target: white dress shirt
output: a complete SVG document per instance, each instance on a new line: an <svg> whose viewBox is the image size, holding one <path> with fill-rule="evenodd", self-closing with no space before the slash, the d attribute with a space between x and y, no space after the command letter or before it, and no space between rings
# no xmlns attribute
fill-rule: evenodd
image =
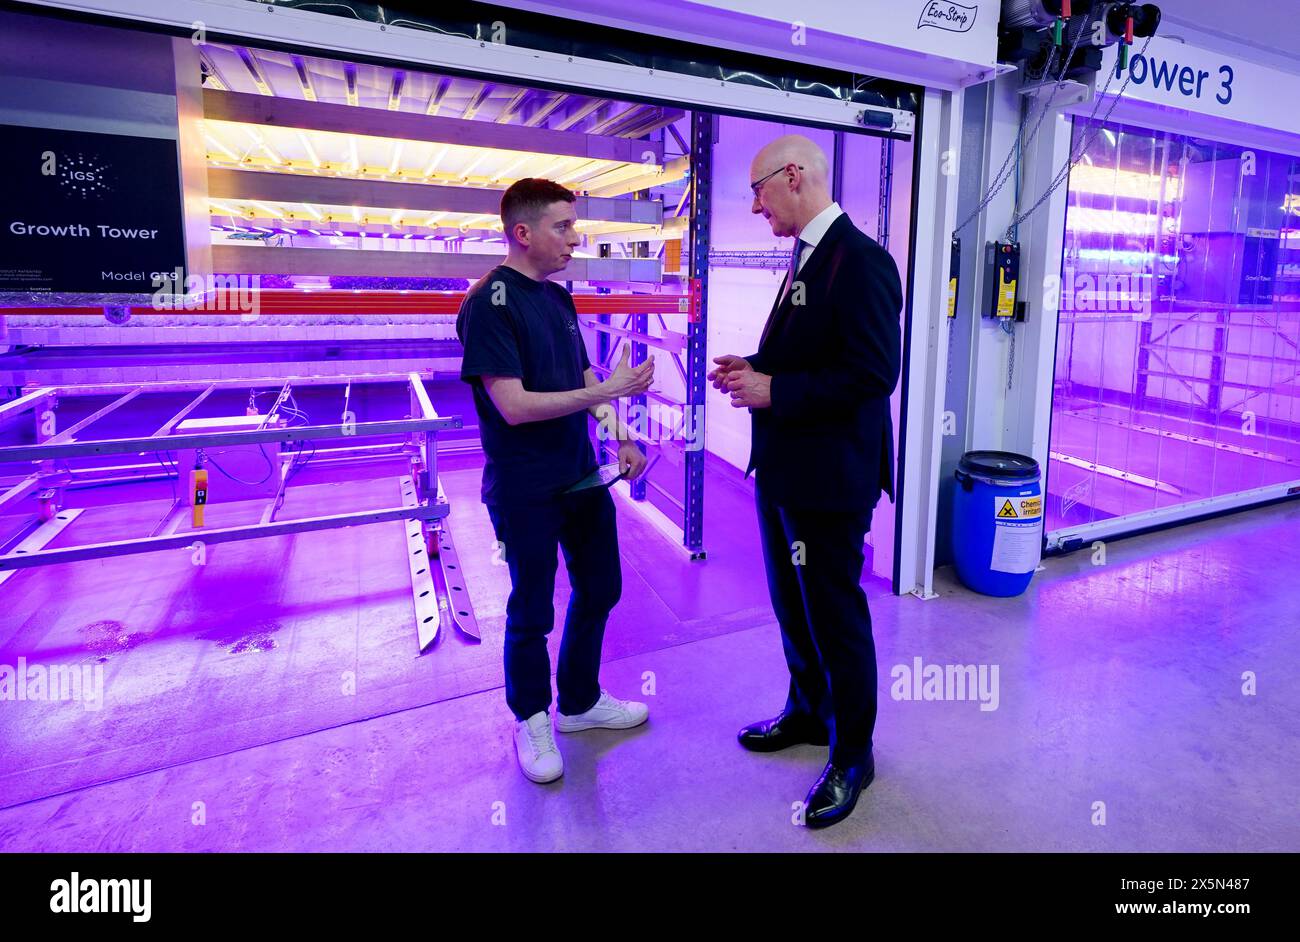
<svg viewBox="0 0 1300 942"><path fill-rule="evenodd" d="M798 237L804 244L796 271L804 265L833 222L844 212L836 202L832 203L806 224Z"/></svg>

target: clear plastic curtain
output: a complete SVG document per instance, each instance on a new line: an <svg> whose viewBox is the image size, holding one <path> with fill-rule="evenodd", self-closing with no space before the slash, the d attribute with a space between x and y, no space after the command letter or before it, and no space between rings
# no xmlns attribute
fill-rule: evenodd
<svg viewBox="0 0 1300 942"><path fill-rule="evenodd" d="M1048 478L1047 529L1051 532L1300 479L1300 234L1294 227L1300 207L1300 185L1295 158L1166 132L1120 125L1075 123L1074 140L1085 148L1070 177L1062 269Z"/></svg>

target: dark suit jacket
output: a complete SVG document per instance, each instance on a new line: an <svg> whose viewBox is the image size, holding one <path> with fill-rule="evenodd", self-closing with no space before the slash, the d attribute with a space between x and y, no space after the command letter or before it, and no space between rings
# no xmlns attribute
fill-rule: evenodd
<svg viewBox="0 0 1300 942"><path fill-rule="evenodd" d="M780 505L807 509L862 510L873 508L882 490L893 497L893 434L889 398L899 378L902 292L897 266L886 250L854 226L846 213L836 218L796 276L795 291L781 294L769 317L758 352L746 358L755 370L771 375L772 407L752 410L752 451L747 472L756 471L764 495ZM794 304L802 281L804 304Z"/></svg>

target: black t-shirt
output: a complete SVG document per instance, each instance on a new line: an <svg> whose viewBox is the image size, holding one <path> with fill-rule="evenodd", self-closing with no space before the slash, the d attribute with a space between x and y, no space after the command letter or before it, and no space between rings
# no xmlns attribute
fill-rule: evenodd
<svg viewBox="0 0 1300 942"><path fill-rule="evenodd" d="M460 308L456 329L464 348L461 379L471 384L486 459L481 487L484 504L523 502L556 495L594 470L597 464L589 436L586 410L555 419L509 425L493 404L482 381L483 376L519 377L526 390L537 392L566 391L585 387L584 371L590 366L571 294L552 281L539 282L503 264L493 269L471 288Z"/></svg>

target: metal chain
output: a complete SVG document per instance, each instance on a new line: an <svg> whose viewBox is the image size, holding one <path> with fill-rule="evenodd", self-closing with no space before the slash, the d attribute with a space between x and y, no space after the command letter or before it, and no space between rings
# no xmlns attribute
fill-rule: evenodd
<svg viewBox="0 0 1300 942"><path fill-rule="evenodd" d="M975 220L998 194L1009 178L1007 171L1016 148L1013 145L1002 165L985 195L977 206L953 231L953 235L956 236ZM1022 134L1028 116L1027 112L1022 118L1016 136Z"/></svg>
<svg viewBox="0 0 1300 942"><path fill-rule="evenodd" d="M1058 188L1068 180L1069 173L1078 162L1101 129L1100 125L1106 123L1123 95L1132 77L1131 67L1127 76L1112 100L1109 108L1099 121L1095 120L1102 96L1106 94L1114 77L1114 73L1108 69L1108 78L1101 92L1096 93L1096 103L1078 143L1077 147L1071 149L1066 162L1058 171L1050 185L1028 210L1021 214L1014 216L1006 231L1005 238L1009 241L1013 230L1032 215ZM1137 55L1143 55L1152 37L1148 36Z"/></svg>
<svg viewBox="0 0 1300 942"><path fill-rule="evenodd" d="M1023 213L1015 214L1005 233L1005 240L1010 241L1014 230L1027 219L1064 183L1068 180L1069 174L1107 121L1122 97L1132 77L1131 67L1127 76L1112 100L1105 114L1097 122L1096 117L1103 96L1107 94L1116 74L1110 70L1101 91L1096 93L1096 102L1077 145L1071 149L1066 162L1054 176L1053 181L1040 197ZM1006 388L1009 393L1013 389L1014 378L1016 334L1013 321L1009 319L1001 326L1009 338L1007 383ZM1055 88L1039 118L1040 124L1055 95ZM1148 35L1137 55L1144 55L1152 37ZM1038 128L1037 123L1027 142L1032 139ZM1075 43L1086 29L1086 22L1085 28L1079 32ZM1069 54L1072 59L1074 51L1073 45Z"/></svg>
<svg viewBox="0 0 1300 942"><path fill-rule="evenodd" d="M1015 337L1014 323L1010 320L1004 322L1003 328L1004 332L1008 334L1010 341L1008 360L1008 372L1006 388L1009 393L1013 387L1013 382L1015 359Z"/></svg>
<svg viewBox="0 0 1300 942"><path fill-rule="evenodd" d="M1128 74L1106 112L1099 121L1095 120L1103 96L1107 93L1116 73L1108 71L1108 77L1100 92L1096 93L1096 102L1077 146L1072 147L1066 162L1054 177L1052 182L1040 197L1023 213L1015 214L1005 233L1005 240L1010 241L1013 233L1023 221L1027 219L1064 183L1068 180L1069 174L1107 121L1123 95L1132 77L1131 67ZM1008 320L1001 327L1009 337L1007 381L1006 390L1010 392L1014 384L1015 350L1016 335L1013 321ZM1143 56L1152 37L1148 36L1137 54ZM1050 99L1044 113L1051 104Z"/></svg>
<svg viewBox="0 0 1300 942"><path fill-rule="evenodd" d="M953 234L958 234L980 215L1010 179L1012 160L1018 149L1023 151L1034 139L1056 96L1065 81L1065 68L1073 58L1084 33L1088 31L1088 23L1086 19L1084 25L1078 32L1062 65L1061 72L1039 114L1036 122L1028 137L1021 141L1033 104L1023 114L1018 126L1016 142L1009 150L990 188L977 206L960 225L955 228ZM1050 74L1057 50L1054 46L1050 53L1045 73Z"/></svg>
<svg viewBox="0 0 1300 942"><path fill-rule="evenodd" d="M947 367L946 388L951 389L952 384L953 362L953 344L954 324L957 317L948 317L948 346Z"/></svg>

